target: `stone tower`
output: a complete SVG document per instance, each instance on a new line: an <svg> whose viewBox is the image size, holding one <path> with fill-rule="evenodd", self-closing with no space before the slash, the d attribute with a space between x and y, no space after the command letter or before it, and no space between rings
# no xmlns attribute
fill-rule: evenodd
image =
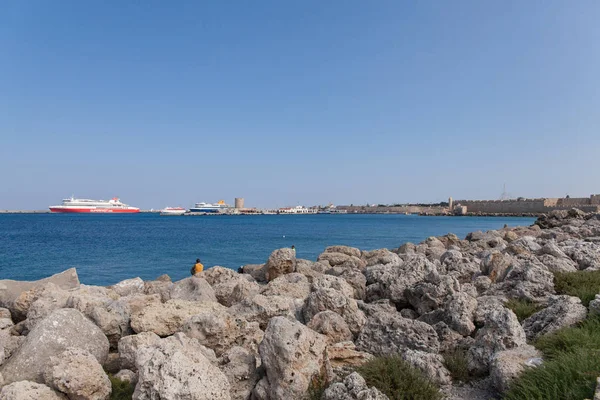
<svg viewBox="0 0 600 400"><path fill-rule="evenodd" d="M449 197L448 202L449 206L448 206L450 210L453 210L453 206L454 206L453 202L453 198L451 197Z"/></svg>

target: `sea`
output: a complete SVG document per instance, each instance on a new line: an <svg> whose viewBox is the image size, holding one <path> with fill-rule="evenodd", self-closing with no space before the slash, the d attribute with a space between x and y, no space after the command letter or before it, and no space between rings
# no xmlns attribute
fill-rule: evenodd
<svg viewBox="0 0 600 400"><path fill-rule="evenodd" d="M505 226L531 225L536 219L515 217L429 217L413 215L370 215L348 214L218 216L162 216L150 213L105 215L83 214L0 214L0 279L35 280L75 267L82 283L92 285L111 285L128 278L139 277L147 281L167 273L174 281L189 276L190 269L198 257L207 268L218 265L234 269L246 264L257 264L266 262L271 252L278 248L295 246L298 258L313 260L329 245L345 245L367 250L382 248L396 248L407 242L417 243L431 236L439 236L451 232L463 238L471 231L499 229Z"/></svg>

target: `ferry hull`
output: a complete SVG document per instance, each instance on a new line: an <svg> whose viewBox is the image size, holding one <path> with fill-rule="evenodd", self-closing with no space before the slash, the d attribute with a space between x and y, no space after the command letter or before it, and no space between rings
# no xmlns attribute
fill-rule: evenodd
<svg viewBox="0 0 600 400"><path fill-rule="evenodd" d="M93 214L100 213L139 213L141 210L133 208L131 209L118 209L86 208L80 208L54 207L50 207L50 211L53 213L95 213Z"/></svg>

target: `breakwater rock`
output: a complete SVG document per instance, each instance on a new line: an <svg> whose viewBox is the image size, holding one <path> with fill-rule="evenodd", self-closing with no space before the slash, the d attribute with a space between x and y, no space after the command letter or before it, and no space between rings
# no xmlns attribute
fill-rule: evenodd
<svg viewBox="0 0 600 400"><path fill-rule="evenodd" d="M588 311L578 298L555 294L553 273L600 269L600 215L573 210L554 212L543 216L532 226L471 233L463 240L452 234L430 238L418 244L404 243L397 248L368 251L342 246L327 247L316 261L297 259L291 249L278 249L261 265L247 265L241 273L217 266L175 283L167 275L148 282L135 277L106 288L81 284L74 269L36 282L0 281L0 399L34 398L47 399L108 399L111 390L106 371L135 384L133 399L233 399L237 400L302 399L314 382L326 382L325 399L388 398L376 389L368 387L354 368L374 357L397 354L439 384L446 393L453 393L451 373L446 369L443 354L463 349L470 375L493 381L493 390L504 391L526 362L540 355L527 342L585 318ZM508 300L528 300L540 309L521 322L507 306Z"/></svg>

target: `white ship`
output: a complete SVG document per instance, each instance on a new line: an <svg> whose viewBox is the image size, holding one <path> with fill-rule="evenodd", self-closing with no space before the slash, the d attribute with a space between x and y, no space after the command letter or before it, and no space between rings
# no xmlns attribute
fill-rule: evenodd
<svg viewBox="0 0 600 400"><path fill-rule="evenodd" d="M71 198L63 199L62 205L52 206L49 207L51 212L56 213L136 213L140 212L140 208L129 206L123 203L116 197L110 200L77 199L71 196Z"/></svg>
<svg viewBox="0 0 600 400"><path fill-rule="evenodd" d="M224 212L232 207L228 205L221 199L218 203L214 204L202 202L196 203L194 207L190 208L190 212L197 213L213 213Z"/></svg>
<svg viewBox="0 0 600 400"><path fill-rule="evenodd" d="M181 207L166 207L160 211L160 215L167 216L178 216L183 215L186 211L187 210Z"/></svg>

